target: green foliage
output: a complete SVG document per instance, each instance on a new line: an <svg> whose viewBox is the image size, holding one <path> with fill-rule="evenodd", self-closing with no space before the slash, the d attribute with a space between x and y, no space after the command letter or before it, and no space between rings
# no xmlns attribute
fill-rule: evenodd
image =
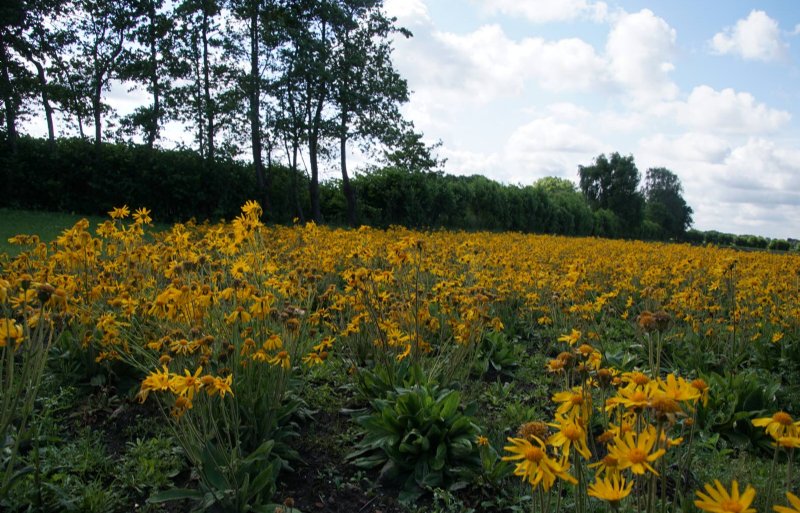
<svg viewBox="0 0 800 513"><path fill-rule="evenodd" d="M473 374L481 376L490 371L502 375L509 376L513 376L513 369L517 367L520 356L518 347L508 340L503 332L489 332L484 336L479 345L477 357L473 365Z"/></svg>
<svg viewBox="0 0 800 513"><path fill-rule="evenodd" d="M691 224L693 210L686 203L682 196L683 190L680 180L675 174L664 168L651 168L647 170L644 190L646 201L645 218L657 225L664 236L671 238L679 238Z"/></svg>
<svg viewBox="0 0 800 513"><path fill-rule="evenodd" d="M282 461L271 453L275 442L269 439L246 457L238 457L234 455L222 454L218 445L210 442L203 449L199 469L201 475L200 490L174 488L151 496L148 502L154 504L177 500L190 499L197 502L196 510L205 511L212 508L234 512L265 511L274 510L274 506L264 504L275 492L275 483Z"/></svg>
<svg viewBox="0 0 800 513"><path fill-rule="evenodd" d="M755 427L751 424L752 419L772 413L781 409L778 395L782 385L769 374L751 370L734 373L727 371L723 374L711 373L704 378L714 392L710 396L708 406L698 410L698 425L718 433L730 443L740 447L764 451L767 455L772 451L771 440L765 433L763 428Z"/></svg>
<svg viewBox="0 0 800 513"><path fill-rule="evenodd" d="M144 146L105 143L98 148L82 139L59 139L52 151L45 140L23 137L18 140L16 153L0 156L0 187L5 187L0 196L0 206L5 207L82 213L105 216L113 207L126 204L134 208L145 207L152 210L152 217L161 222L178 220L232 218L239 213L240 206L255 195L255 179L249 166L229 159L217 158L213 163L205 162L200 155L190 150L152 150ZM289 201L291 182L290 171L277 167L270 170L275 178L270 198L279 212L278 221L290 221L296 206Z"/></svg>
<svg viewBox="0 0 800 513"><path fill-rule="evenodd" d="M416 386L409 388L397 388L390 398L372 400L372 411L355 419L364 431L364 437L348 457L359 468L371 468L383 465L381 475L387 479L397 479L403 484L403 498L414 499L426 490L435 488L458 489L467 485L469 477L482 467L475 443L478 428L467 413L459 412L460 394L452 390L440 390L434 386Z"/></svg>
<svg viewBox="0 0 800 513"><path fill-rule="evenodd" d="M644 198L639 189L640 174L634 162L633 156L624 157L615 152L609 158L602 154L596 158L593 164L589 166L579 166L580 188L589 204L594 210L605 209L609 210L616 215L625 234L635 233L639 228L644 217Z"/></svg>
<svg viewBox="0 0 800 513"><path fill-rule="evenodd" d="M138 438L134 441L128 442L127 451L121 465L119 473L119 481L125 488L147 495L151 493L172 486L172 480L183 470L185 462L184 455L173 439L168 437L158 436L146 439Z"/></svg>

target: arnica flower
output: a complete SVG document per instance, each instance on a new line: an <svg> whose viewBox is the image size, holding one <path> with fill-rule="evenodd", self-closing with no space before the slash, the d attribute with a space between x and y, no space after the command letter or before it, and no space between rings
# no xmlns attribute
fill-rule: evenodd
<svg viewBox="0 0 800 513"><path fill-rule="evenodd" d="M643 373L638 371L634 371L632 372L626 372L622 374L621 379L623 383L627 383L626 388L643 388L647 386L651 381L649 377Z"/></svg>
<svg viewBox="0 0 800 513"><path fill-rule="evenodd" d="M549 435L549 427L545 422L537 421L531 421L523 424L519 427L518 432L519 437L530 440L535 438L544 439Z"/></svg>
<svg viewBox="0 0 800 513"><path fill-rule="evenodd" d="M560 373L564 371L565 366L565 362L560 359L553 359L549 360L546 366L547 371L551 373Z"/></svg>
<svg viewBox="0 0 800 513"><path fill-rule="evenodd" d="M665 380L658 379L657 382L659 388L665 396L680 402L696 401L700 398L701 394L700 390L684 380L683 378L677 378L672 374L668 374Z"/></svg>
<svg viewBox="0 0 800 513"><path fill-rule="evenodd" d="M776 445L788 449L795 449L800 448L800 428L797 434L788 436L781 436L776 439Z"/></svg>
<svg viewBox="0 0 800 513"><path fill-rule="evenodd" d="M744 493L740 495L738 482L736 480L732 481L732 488L730 494L718 480L714 480L715 488L708 484L704 485L707 494L697 491L696 493L699 499L693 502L699 509L713 513L756 513L756 508L749 508L755 497L756 493L755 489L748 485Z"/></svg>
<svg viewBox="0 0 800 513"><path fill-rule="evenodd" d="M752 420L752 424L757 427L764 427L766 431L772 438L776 440L782 437L795 434L798 430L798 429L792 417L787 413L779 410L770 417L760 418Z"/></svg>
<svg viewBox="0 0 800 513"><path fill-rule="evenodd" d="M171 413L176 419L180 419L187 410L192 409L193 405L192 400L185 396L178 396L172 409Z"/></svg>
<svg viewBox="0 0 800 513"><path fill-rule="evenodd" d="M572 447L584 458L588 459L592 456L587 444L587 433L580 420L576 418L571 418L561 417L556 419L557 423L548 424L559 430L548 439L548 444L561 448L563 457L568 456Z"/></svg>
<svg viewBox="0 0 800 513"><path fill-rule="evenodd" d="M707 406L708 402L709 391L709 387L707 383L702 378L697 378L690 383L692 387L698 390L700 394L700 399L704 405L702 406Z"/></svg>
<svg viewBox="0 0 800 513"><path fill-rule="evenodd" d="M565 460L561 461L552 458L547 455L545 446L541 439L535 438L531 441L517 438L507 438L512 445L503 447L513 455L501 457L503 461L518 461L514 474L527 481L535 488L541 484L545 491L550 489L558 477L573 484L577 484L577 480L567 473L569 465Z"/></svg>
<svg viewBox="0 0 800 513"><path fill-rule="evenodd" d="M611 475L618 475L620 471L619 462L614 456L608 454L598 462L590 464L588 468L596 468L596 476L603 474L607 477Z"/></svg>
<svg viewBox="0 0 800 513"><path fill-rule="evenodd" d="M587 491L588 495L608 502L615 505L630 494L633 486L633 481L626 483L625 478L617 474L611 474L600 480L597 481L589 486Z"/></svg>
<svg viewBox="0 0 800 513"><path fill-rule="evenodd" d="M202 367L199 367L192 376L188 370L184 370L185 376L175 375L170 380L170 388L176 395L188 397L189 400L193 399L195 393L199 391L202 386L200 375L202 371Z"/></svg>
<svg viewBox="0 0 800 513"><path fill-rule="evenodd" d="M284 350L285 351L280 351L277 355L269 360L269 363L273 365L278 365L287 370L291 368L290 357L288 352Z"/></svg>
<svg viewBox="0 0 800 513"><path fill-rule="evenodd" d="M144 402L147 398L150 391L165 391L169 390L171 377L170 373L166 365L162 365L163 372L156 371L152 372L142 381L139 394L137 396L140 402Z"/></svg>
<svg viewBox="0 0 800 513"><path fill-rule="evenodd" d="M797 496L790 492L787 492L786 495L788 500L792 507L779 506L777 505L773 506L773 510L778 513L800 513L800 500Z"/></svg>
<svg viewBox="0 0 800 513"><path fill-rule="evenodd" d="M0 318L0 347L5 347L9 340L19 344L23 338L23 329L15 320L6 318Z"/></svg>
<svg viewBox="0 0 800 513"><path fill-rule="evenodd" d="M573 346L580 340L582 335L581 331L574 329L572 329L570 334L563 335L557 339L560 342L565 342L572 346Z"/></svg>
<svg viewBox="0 0 800 513"><path fill-rule="evenodd" d="M275 334L271 334L265 341L262 345L263 349L267 351L272 351L284 348L283 347L283 343L279 335Z"/></svg>
<svg viewBox="0 0 800 513"><path fill-rule="evenodd" d="M121 207L117 207L108 212L108 215L113 219L124 219L130 215L130 209L126 204Z"/></svg>
<svg viewBox="0 0 800 513"><path fill-rule="evenodd" d="M560 404L557 410L557 414L569 417L580 417L587 418L591 407L591 396L585 395L581 387L573 387L572 390L558 392L552 398L553 401Z"/></svg>
<svg viewBox="0 0 800 513"><path fill-rule="evenodd" d="M658 472L649 464L655 461L667 451L661 449L651 452L657 441L656 429L652 426L649 426L638 435L632 432L627 432L623 438L617 438L614 444L609 447L609 454L618 460L620 469L629 469L635 474L641 475L649 471L658 476Z"/></svg>
<svg viewBox="0 0 800 513"><path fill-rule="evenodd" d="M233 396L232 385L232 375L228 375L225 379L218 376L214 376L210 384L206 389L209 395L212 396L219 394L222 399L225 395L229 394Z"/></svg>
<svg viewBox="0 0 800 513"><path fill-rule="evenodd" d="M635 411L640 411L644 408L649 406L656 390L655 386L651 384L645 387L627 388L622 388L618 390L617 396L610 398L606 401L606 410L612 410L620 404L627 409Z"/></svg>

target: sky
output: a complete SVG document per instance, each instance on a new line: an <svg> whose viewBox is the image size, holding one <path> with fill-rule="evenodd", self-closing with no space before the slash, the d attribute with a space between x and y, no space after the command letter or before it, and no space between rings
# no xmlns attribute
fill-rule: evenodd
<svg viewBox="0 0 800 513"><path fill-rule="evenodd" d="M447 158L445 172L464 175L479 174L507 183L527 185L546 175L578 181L578 165L590 165L598 155L614 152L633 156L643 179L647 168L666 167L681 178L687 203L694 209L694 228L783 238L800 236L800 1L680 0L660 1L528 0L386 0L385 10L413 33L413 38L396 37L394 61L413 93L402 111L430 141L442 140L439 156Z"/></svg>

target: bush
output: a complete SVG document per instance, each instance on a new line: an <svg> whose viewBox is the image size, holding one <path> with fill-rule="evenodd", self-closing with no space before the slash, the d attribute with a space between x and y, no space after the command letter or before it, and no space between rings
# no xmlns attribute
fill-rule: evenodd
<svg viewBox="0 0 800 513"><path fill-rule="evenodd" d="M359 417L357 421L364 430L364 437L357 446L357 451L348 456L360 468L371 468L383 465L381 474L384 478L401 480L404 487L404 497L413 498L430 489L445 488L452 490L464 487L469 483L465 479L482 466L475 443L478 430L471 417L458 411L460 404L460 393L450 390L440 390L434 386L415 386L408 388L399 388L387 399L372 400L372 412Z"/></svg>
<svg viewBox="0 0 800 513"><path fill-rule="evenodd" d="M114 207L126 204L132 207L146 207L152 211L152 216L162 222L230 218L238 214L240 206L249 199L263 199L256 185L252 165L222 158L210 163L190 149L150 149L145 146L119 143L104 143L98 149L92 142L78 138L58 139L53 150L45 140L21 136L15 153L0 157L0 207L72 212L89 215L103 215ZM303 205L306 196L292 194L292 174L288 169L273 167L270 203L278 206L282 214L280 220L290 220L295 206L291 200L296 196L299 204ZM305 190L305 181L299 178L294 184L301 190Z"/></svg>

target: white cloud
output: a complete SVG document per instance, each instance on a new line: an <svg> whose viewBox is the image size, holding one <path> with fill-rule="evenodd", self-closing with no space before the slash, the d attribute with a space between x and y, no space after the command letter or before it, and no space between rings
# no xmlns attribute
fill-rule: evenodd
<svg viewBox="0 0 800 513"><path fill-rule="evenodd" d="M431 22L427 6L423 0L386 0L384 7L385 13L392 17L396 17L400 25L410 27L427 24Z"/></svg>
<svg viewBox="0 0 800 513"><path fill-rule="evenodd" d="M747 60L757 60L768 61L777 59L783 56L786 46L781 39L781 34L777 21L771 18L763 11L753 10L746 19L739 19L734 27L729 27L715 35L710 42L712 50L718 54L735 54Z"/></svg>
<svg viewBox="0 0 800 513"><path fill-rule="evenodd" d="M499 13L507 15L519 15L534 23L542 23L558 21L567 21L577 19L588 19L598 22L604 21L608 15L608 7L606 3L601 1L581 0L480 0L485 10L490 13Z"/></svg>
<svg viewBox="0 0 800 513"><path fill-rule="evenodd" d="M546 176L556 176L574 179L578 163L590 161L594 157L607 150L607 146L588 132L578 123L566 123L552 116L535 119L517 128L510 136L504 148L505 168L503 180L513 182L530 183L539 178Z"/></svg>
<svg viewBox="0 0 800 513"><path fill-rule="evenodd" d="M789 112L769 108L763 103L758 103L751 94L744 92L737 92L729 88L718 91L706 85L702 85L694 88L685 102L674 102L667 108L672 110L678 123L698 129L711 130L718 132L749 135L777 131L786 125L792 119Z"/></svg>
<svg viewBox="0 0 800 513"><path fill-rule="evenodd" d="M670 59L675 47L676 32L665 20L655 15L652 11L645 9L637 13L621 15L609 34L606 49L613 80L624 87L632 96L634 100L639 102L674 98L678 92L678 87L671 81L669 74L675 68Z"/></svg>
<svg viewBox="0 0 800 513"><path fill-rule="evenodd" d="M675 161L679 162L694 161L709 163L721 163L730 155L731 151L730 145L727 140L711 134L692 132L671 137L660 133L641 140L640 145L642 153L650 155L652 159L660 161Z"/></svg>
<svg viewBox="0 0 800 513"><path fill-rule="evenodd" d="M480 101L487 101L501 95L520 95L527 80L532 79L545 89L553 91L576 90L586 90L602 80L605 64L602 58L596 54L592 46L578 38L547 41L541 38L525 38L519 41L510 40L499 25L487 25L464 35L442 32L433 35L450 54L455 56L458 62L467 64L453 71L452 82L471 90L471 95Z"/></svg>

